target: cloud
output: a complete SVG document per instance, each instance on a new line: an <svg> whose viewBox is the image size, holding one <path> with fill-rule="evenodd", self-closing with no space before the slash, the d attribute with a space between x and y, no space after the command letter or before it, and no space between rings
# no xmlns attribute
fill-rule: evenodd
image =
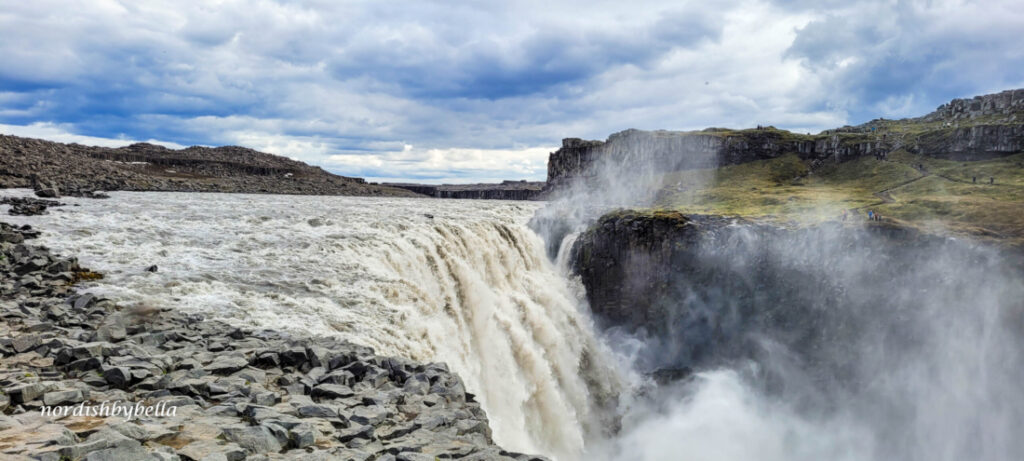
<svg viewBox="0 0 1024 461"><path fill-rule="evenodd" d="M112 148L121 147L141 142L145 142L160 145L174 149L182 149L188 146L153 139L143 140L138 140L127 138L105 138L79 135L69 132L65 127L49 123L35 123L31 125L21 126L0 124L0 134L43 139L64 143L74 143L91 146L112 147Z"/></svg>
<svg viewBox="0 0 1024 461"><path fill-rule="evenodd" d="M898 117L921 115L950 99L1018 87L1023 84L1024 43L1019 32L1024 25L1024 12L1015 1L966 2L957 0L939 1L865 2L840 6L800 29L786 55L801 60L806 69L832 91L833 96L824 98L831 106L851 111L856 123L879 116Z"/></svg>
<svg viewBox="0 0 1024 461"><path fill-rule="evenodd" d="M548 156L556 147L541 147L510 149L468 149L462 148L432 149L418 149L406 143L399 150L367 154L363 153L355 154L343 153L328 156L325 162L327 168L346 175L363 176L370 180L391 182L407 180L430 183L447 183L496 182L511 179L544 180L546 176L546 164Z"/></svg>
<svg viewBox="0 0 1024 461"><path fill-rule="evenodd" d="M981 4L955 1L834 2L731 0L721 2L526 0L518 2L261 0L97 1L70 8L58 0L11 2L1 10L0 122L12 126L53 125L68 133L106 139L160 139L183 145L241 144L345 171L361 171L374 177L407 175L467 179L526 173L514 163L524 149L558 144L562 137L601 138L626 128L676 129L767 124L809 132L880 116L918 115L951 98L1024 86L1024 51L1019 32L1024 14L1009 0ZM430 167L408 169L399 146L410 144ZM509 162L476 161L455 165L474 151L511 156Z"/></svg>

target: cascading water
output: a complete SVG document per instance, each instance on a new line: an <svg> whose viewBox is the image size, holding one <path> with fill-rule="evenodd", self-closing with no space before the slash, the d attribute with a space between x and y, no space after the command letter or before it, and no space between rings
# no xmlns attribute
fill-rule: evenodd
<svg viewBox="0 0 1024 461"><path fill-rule="evenodd" d="M581 457L587 439L600 432L596 402L609 398L616 388L616 377L605 361L588 317L544 251L544 242L524 225L538 206L530 203L213 194L115 193L109 201L66 199L74 205L56 209L48 216L21 219L45 230L43 243L61 252L78 255L84 263L108 275L91 290L116 298L172 307L249 325L322 334L338 334L387 354L445 362L462 377L488 413L496 441L508 449L544 454L569 461ZM156 274L142 270L153 263L160 268Z"/></svg>

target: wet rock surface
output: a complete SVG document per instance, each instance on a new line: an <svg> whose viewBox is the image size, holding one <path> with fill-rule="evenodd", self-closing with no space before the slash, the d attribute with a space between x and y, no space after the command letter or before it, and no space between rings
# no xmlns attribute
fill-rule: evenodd
<svg viewBox="0 0 1024 461"><path fill-rule="evenodd" d="M372 349L334 338L299 337L268 330L252 331L170 310L155 309L142 304L121 304L76 290L75 284L101 277L69 259L25 242L39 235L37 230L0 224L0 361L0 458L16 460L267 460L284 459L325 460L544 459L504 451L493 442L485 413L457 376L441 363L419 363L400 358L377 356ZM134 416L109 415L111 405L133 406Z"/></svg>
<svg viewBox="0 0 1024 461"><path fill-rule="evenodd" d="M943 305L941 301L970 290L1016 288L1024 267L1020 249L990 247L886 222L844 223L828 222L800 227L786 227L736 218L684 214L667 211L643 212L624 210L606 214L576 239L568 260L585 287L589 305L602 327L619 329L648 338L654 346L646 368L658 382L677 380L696 370L744 360L757 360L777 345L795 352L819 378L847 382L854 373L855 350L888 343L894 351L907 354L922 346L909 339L926 337L924 318ZM961 278L950 278L940 268L956 260ZM1008 318L1021 319L1024 309L1006 313ZM773 346L766 346L763 338L772 338Z"/></svg>
<svg viewBox="0 0 1024 461"><path fill-rule="evenodd" d="M38 199L27 197L6 197L0 197L0 205L10 205L8 212L10 215L21 216L32 216L46 214L49 207L63 206L63 204L55 200Z"/></svg>

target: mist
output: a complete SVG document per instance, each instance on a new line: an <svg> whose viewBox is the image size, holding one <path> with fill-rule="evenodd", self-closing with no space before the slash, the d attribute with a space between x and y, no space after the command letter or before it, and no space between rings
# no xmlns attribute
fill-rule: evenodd
<svg viewBox="0 0 1024 461"><path fill-rule="evenodd" d="M549 256L554 257L566 243L571 243L573 235L585 229L604 213L622 207L644 207L652 205L665 184L665 172L687 169L710 168L716 165L717 155L707 146L688 137L667 136L662 132L649 132L630 129L613 134L604 142L567 140L563 148L579 145L593 146L587 154L575 159L578 163L567 167L580 170L581 174L563 180L547 179L551 188L548 204L537 212L529 226L546 240ZM713 173L707 169L707 182L713 181Z"/></svg>
<svg viewBox="0 0 1024 461"><path fill-rule="evenodd" d="M1024 450L1024 399L1019 399L1019 383L1024 382L1024 287L1020 254L993 245L949 236L934 227L926 234L900 226L851 220L793 228L729 218L704 218L673 239L639 243L613 235L604 242L579 234L594 224L610 229L615 223L597 220L610 209L649 207L664 184L664 172L708 166L707 152L696 148L674 151L685 160L671 165L661 160L647 137L612 137L582 176L569 183L531 222L567 271L580 268L579 244L593 249L619 238L607 259L589 262L608 274L599 285L585 286L600 335L632 379L632 387L620 395L618 426L611 437L590 444L587 453L597 459L796 460L891 460L1016 459ZM595 305L595 291L618 300L612 307Z"/></svg>

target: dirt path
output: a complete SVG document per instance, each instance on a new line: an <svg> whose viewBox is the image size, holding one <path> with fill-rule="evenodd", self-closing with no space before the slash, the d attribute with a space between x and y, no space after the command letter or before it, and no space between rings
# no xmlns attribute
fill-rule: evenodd
<svg viewBox="0 0 1024 461"><path fill-rule="evenodd" d="M925 169L916 169L921 173L921 176L902 182L882 190L873 193L873 195L882 201L855 208L855 210L860 210L881 205L895 202L895 201L889 192L893 190L910 184L932 175L932 174Z"/></svg>

